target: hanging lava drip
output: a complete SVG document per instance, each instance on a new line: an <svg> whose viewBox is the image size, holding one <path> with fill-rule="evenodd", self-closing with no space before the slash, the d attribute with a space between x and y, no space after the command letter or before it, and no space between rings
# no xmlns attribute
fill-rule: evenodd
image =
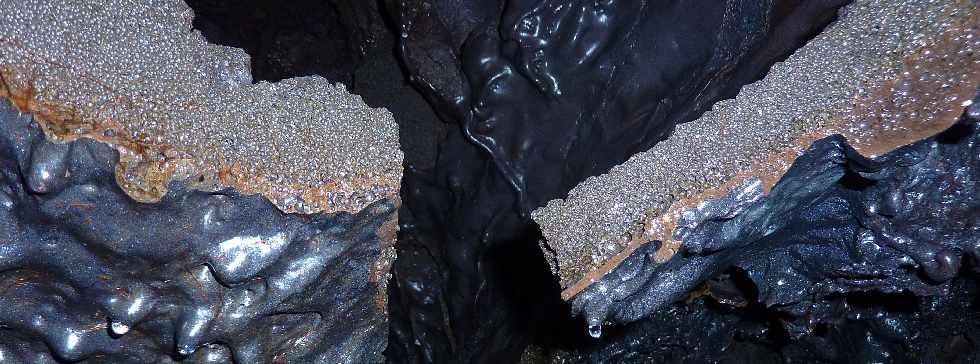
<svg viewBox="0 0 980 364"><path fill-rule="evenodd" d="M270 80L313 73L347 84L370 105L390 108L400 126L402 146L406 153L398 250L390 299L392 330L388 351L390 360L409 362L517 361L530 343L553 351L586 343L588 335L560 298L560 290L539 250L540 233L526 213L560 196L587 177L599 174L670 135L674 125L695 119L716 101L733 97L741 86L762 78L773 63L782 60L833 20L844 1L726 1L694 5L663 1L399 1L381 2L335 1L328 5L299 1L294 6L271 6L259 1L231 6L215 1L189 1L197 14L195 24L212 41L243 48L252 55L255 78Z"/></svg>
<svg viewBox="0 0 980 364"><path fill-rule="evenodd" d="M100 0L74 6L34 0L0 3L0 267L0 361L27 362L521 362L922 361L980 361L977 304L980 114L978 46L978 3L958 0L905 1L845 0L730 0L696 3L665 0L297 1L290 2L195 0L162 0L152 3ZM307 199L315 189L327 199Z"/></svg>

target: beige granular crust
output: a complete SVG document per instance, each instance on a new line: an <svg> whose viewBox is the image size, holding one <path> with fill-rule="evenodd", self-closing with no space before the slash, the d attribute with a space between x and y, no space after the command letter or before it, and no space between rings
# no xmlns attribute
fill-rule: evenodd
<svg viewBox="0 0 980 364"><path fill-rule="evenodd" d="M262 193L286 212L356 211L379 199L398 195L403 155L398 146L398 128L388 110L370 108L358 97L320 77L302 77L276 82L251 84L248 55L239 49L210 44L192 27L193 11L180 0L127 1L123 0L22 0L0 2L0 96L10 98L21 111L34 113L51 139L65 142L86 136L117 146L121 156L116 179L129 195L141 202L157 202L166 192L170 180L187 179L203 190L232 187L249 194Z"/></svg>
<svg viewBox="0 0 980 364"><path fill-rule="evenodd" d="M954 123L980 83L980 38L976 5L973 1L857 1L848 7L842 19L781 64L776 64L765 79L745 87L736 99L722 102L696 121L679 126L673 137L634 157L605 175L588 179L572 190L566 200L555 200L532 214L553 250L566 301L611 270L639 246L656 239L664 242L656 257L664 262L676 253L681 243L672 238L675 224L681 212L706 199L721 197L750 178L759 176L767 190L814 140L833 134L843 134L858 151L871 157L938 133Z"/></svg>

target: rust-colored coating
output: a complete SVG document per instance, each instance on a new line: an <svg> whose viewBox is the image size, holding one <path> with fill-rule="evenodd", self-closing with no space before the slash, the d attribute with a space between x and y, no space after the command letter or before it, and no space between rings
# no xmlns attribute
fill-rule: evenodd
<svg viewBox="0 0 980 364"><path fill-rule="evenodd" d="M158 202L173 179L188 180L200 189L234 188L246 194L262 194L286 212L357 211L377 200L396 195L400 185L402 154L398 147L398 128L388 110L371 108L341 86L319 77L300 77L273 83L251 83L248 56L240 49L211 45L192 27L193 11L180 0L161 0L150 3L107 0L76 2L26 0L0 3L0 96L10 99L20 111L34 114L50 139L61 143L87 137L116 146L122 156L116 169L119 185L133 198L142 202Z"/></svg>
<svg viewBox="0 0 980 364"><path fill-rule="evenodd" d="M899 61L883 73L889 77L866 82L850 94L847 108L828 117L808 115L792 135L781 134L772 138L786 140L756 149L763 152L752 155L748 164L732 163L733 168L718 174L724 176L715 182L694 176L665 176L679 181L670 196L655 201L669 201L664 207L650 207L634 222L623 240L625 244L613 255L595 264L585 255L575 266L559 265L564 290L561 297L568 300L616 267L638 247L655 240L663 242L656 256L657 261L664 262L676 254L682 243L673 237L677 222L683 211L694 207L704 200L722 197L751 178L758 177L766 192L775 184L799 155L816 140L834 134L841 134L862 154L873 157L939 133L955 123L980 83L980 35L976 27L980 23L975 4L967 2L953 2L955 6L945 8L947 25L933 27L942 31L934 35L916 34L917 43L899 56ZM602 218L590 217L583 221L565 213L550 204L545 211L535 211L535 218L542 226L549 243L558 250L565 245L552 240L567 236L568 223L603 224ZM638 191L625 191L609 196L587 196L585 190L572 193L566 203L576 198L599 201L608 208L616 209L629 193L645 194L650 192L642 190ZM734 140L751 138L742 135L741 124L721 124L711 135L728 137ZM721 141L694 134L700 139L678 140L664 142L680 145L696 143L710 146ZM628 167L619 170L624 176L616 176L618 169L589 183L626 176ZM718 166L710 162L690 163L691 167L705 166L702 171ZM771 99L763 90L753 90L755 97ZM667 165L678 161L664 160L662 164ZM591 210L599 209L598 205L588 205ZM699 120L689 126L697 129ZM767 131L752 131L764 136ZM669 154L653 154L669 158ZM737 118L725 119L738 123ZM746 110L734 110L733 115ZM785 105L766 105L777 108ZM751 101L739 105L753 105ZM684 189L692 185L701 187ZM682 137L692 137L681 132Z"/></svg>

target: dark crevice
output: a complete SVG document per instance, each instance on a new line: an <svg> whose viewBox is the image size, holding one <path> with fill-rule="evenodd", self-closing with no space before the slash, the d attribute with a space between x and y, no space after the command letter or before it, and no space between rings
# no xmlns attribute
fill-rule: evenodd
<svg viewBox="0 0 980 364"><path fill-rule="evenodd" d="M598 2L512 1L293 1L289 2L190 0L197 15L193 24L212 42L245 49L251 57L255 82L315 74L345 85L372 106L389 108L400 127L402 149L406 152L398 249L389 295L391 331L387 355L393 362L514 362L531 352L546 356L593 345L581 318L573 317L539 245L541 234L525 213L561 196L586 177L600 174L669 136L676 124L692 121L720 100L734 97L742 86L764 77L771 65L784 59L831 23L845 1L812 1L796 0L707 2L695 5L673 1ZM738 311L760 320L768 312L748 293L749 306ZM739 338L734 346L761 353L753 338ZM775 330L767 343L785 344L785 335ZM551 33L531 33L533 26L550 27ZM735 272L737 286L746 282Z"/></svg>

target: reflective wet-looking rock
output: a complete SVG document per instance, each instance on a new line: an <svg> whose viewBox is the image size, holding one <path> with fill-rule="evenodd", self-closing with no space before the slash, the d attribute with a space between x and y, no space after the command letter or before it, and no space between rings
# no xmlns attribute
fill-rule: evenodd
<svg viewBox="0 0 980 364"><path fill-rule="evenodd" d="M773 69L763 81L744 87L736 99L719 103L700 119L678 127L670 138L599 177L589 179L571 191L568 197L533 213L549 240L544 245L575 314L584 316L588 333L599 340L611 326L614 334L564 359L570 362L595 360L716 361L754 353L782 360L873 361L901 360L942 361L945 355L968 362L980 355L971 343L973 326L980 324L968 303L975 296L980 210L975 191L978 179L976 97L980 83L980 65L977 3L946 1L908 3L856 1L834 25ZM920 318L940 316L944 312L969 318L963 326L948 325L949 332L935 336L945 326ZM671 330L705 324L704 333L685 335ZM866 336L860 345L847 346L849 329ZM714 336L720 347L709 347L696 341ZM908 306L893 313L890 300L902 301ZM694 351L657 349L667 343ZM945 354L936 346L957 345ZM861 301L863 307L849 307L851 301Z"/></svg>
<svg viewBox="0 0 980 364"><path fill-rule="evenodd" d="M359 96L348 93L343 84L333 84L318 76L290 78L276 82L252 82L248 56L240 49L210 44L192 27L193 11L180 0L141 2L102 0L76 3L41 1L0 1L0 95L12 99L20 109L35 113L49 135L66 141L85 136L125 148L120 164L120 183L134 199L151 203L162 197L171 179L194 178L201 187L232 187L249 194L261 193L287 212L356 211L374 201L396 194L400 184L402 157L398 144L398 128L388 110L366 106Z"/></svg>
<svg viewBox="0 0 980 364"><path fill-rule="evenodd" d="M758 179L751 180L722 198L708 200L681 216L675 235L684 242L679 253L662 264L655 259L661 241L639 247L621 264L573 298L574 312L586 316L591 335L601 338L604 325L617 324L611 337L564 359L569 363L647 357L661 362L671 355L682 355L688 360L715 361L752 352L744 349L726 350L739 345L738 335L752 336L744 345L761 345L755 352L786 360L848 362L878 362L897 359L920 362L972 362L980 359L975 328L980 319L974 303L978 293L977 265L980 249L980 119L965 114L958 124L936 136L869 160L859 154L839 135L819 140L804 152L766 195ZM695 349L687 353L657 349L657 340ZM672 319L672 327L691 327L693 334L655 328ZM696 342L713 337L717 347ZM942 317L958 317L953 324Z"/></svg>
<svg viewBox="0 0 980 364"><path fill-rule="evenodd" d="M363 268L373 264L367 282L383 285L391 248L375 262L322 247L311 237L326 233L344 249L359 246L369 224L385 245L393 241L396 225L388 208L399 208L398 254L386 298L390 321L384 359L391 362L564 362L841 361L976 361L975 261L967 249L971 204L965 197L936 192L963 183L971 122L892 157L891 149L934 135L957 120L974 89L969 36L975 27L976 1L790 0L661 1L441 0L375 1L345 0L242 1L162 0L150 2L90 1L73 10L66 2L2 1L3 28L5 95L34 117L52 140L25 158L38 168L19 172L28 202L77 188L63 155L78 153L67 142L85 137L111 143L118 154L114 181L148 213L96 213L92 228L64 231L97 258L110 253L150 263L143 272L125 258L101 275L100 269L76 269L63 280L23 279L15 282L55 282L96 316L111 341L78 334L77 348L97 348L86 361L327 361L341 360L304 352L370 350L369 359L350 357L355 362L379 360L377 329L356 338L299 341L319 348L262 358L319 317L308 313L361 300L345 289L361 284ZM248 221L194 238L158 226L152 234L194 243L194 249L152 249L125 239L142 236L126 218L182 223L217 216L225 205L249 207L229 215ZM319 309L234 319L215 308L210 331L190 333L213 301L241 302L274 288L289 290ZM2 348L29 362L51 361L59 339L20 323ZM657 234L643 235L662 195L634 185L682 187L676 198L745 170L709 194L691 194ZM1 203L54 219L16 218L22 226L46 226L54 237L81 218L44 204L30 205L12 192ZM189 313L127 314L126 301L104 291L116 284L150 298ZM321 266L337 274L330 294L276 274ZM326 217L268 213L259 192L285 211L348 210L344 236ZM531 221L531 212L555 198L565 198L574 218ZM631 159L649 161L651 148L667 151L629 178L594 178ZM160 109L175 120L138 112L157 93L126 93L149 85L167 91ZM582 203L582 183L615 191L612 205ZM156 285L157 268L189 270L204 289L186 288L190 278L178 275ZM142 357L121 356L131 341L148 333L159 336L140 345ZM88 70L117 93L109 93L72 70ZM24 289L16 296L41 303L48 292ZM795 159L815 169L799 168L775 189ZM924 211L958 216L959 225L937 220ZM348 173L366 163L373 178ZM11 258L22 266L39 267L35 260ZM191 356L178 340L199 344ZM324 254L303 261L296 251ZM98 102L73 104L64 99L78 97ZM278 281L263 291L253 281ZM122 195L105 201L131 206ZM245 311L278 310L284 303ZM51 105L76 107L78 116ZM266 327L243 335L239 327ZM849 139L823 139L836 131ZM861 159L848 148L877 157ZM864 201L885 195L887 204Z"/></svg>
<svg viewBox="0 0 980 364"><path fill-rule="evenodd" d="M742 86L764 76L772 64L784 59L833 20L844 1L748 1L734 0L694 4L664 1L485 1L387 2L401 34L397 50L414 85L426 95L443 120L458 128L439 143L441 152L432 168L406 168L400 249L402 259L396 262L393 314L393 337L399 344L390 349L394 356L409 361L516 361L529 342L556 350L577 345L588 338L579 322L570 317L538 244L542 236L528 213L565 193L586 177L600 174L669 136L675 125L693 120L719 100L733 97Z"/></svg>
<svg viewBox="0 0 980 364"><path fill-rule="evenodd" d="M356 213L304 215L285 214L261 196L244 196L229 189L212 192L195 191L182 182L174 182L159 202L150 204L134 201L116 184L115 170L119 154L108 145L85 138L62 145L46 141L39 124L4 101L0 110L0 170L2 177L0 272L0 353L7 362L37 363L55 360L107 362L154 362L186 359L195 362L370 362L381 361L387 335L386 306L387 270L394 237L396 201L381 200Z"/></svg>
<svg viewBox="0 0 980 364"><path fill-rule="evenodd" d="M953 124L980 85L980 35L975 25L980 21L976 3L955 1L903 2L855 1L841 19L782 63L775 66L766 78L744 88L734 100L721 102L698 120L679 126L671 137L599 177L589 179L571 191L565 200L555 200L533 214L541 226L562 281L564 299L569 299L623 261L633 250L651 240L663 241L657 255L658 262L665 262L685 244L674 233L686 209L693 208L706 199L721 197L756 176L765 190L771 187L795 159L816 140L831 134L844 135L856 149L868 156L881 155L896 148L936 134Z"/></svg>
<svg viewBox="0 0 980 364"><path fill-rule="evenodd" d="M367 107L358 96L318 76L252 84L248 56L241 50L207 43L191 26L193 12L181 1L130 2L108 0L87 2L0 1L0 162L2 173L0 244L0 361L29 363L59 361L142 362L380 362L388 339L387 284L394 251L402 157L397 140L397 126L386 109ZM283 212L323 212L309 216Z"/></svg>

